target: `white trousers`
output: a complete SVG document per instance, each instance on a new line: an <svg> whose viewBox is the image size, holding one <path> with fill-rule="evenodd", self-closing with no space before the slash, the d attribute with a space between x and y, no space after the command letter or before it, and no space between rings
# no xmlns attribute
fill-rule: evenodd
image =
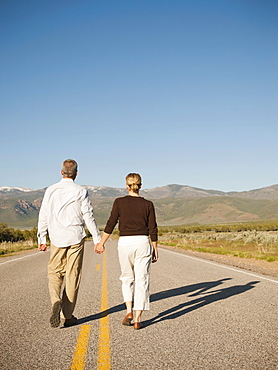
<svg viewBox="0 0 278 370"><path fill-rule="evenodd" d="M150 267L152 255L152 247L148 237L143 235L138 236L123 236L119 238L118 245L118 252L121 269L121 274L120 279L122 282L122 290L124 302L132 301L134 302L133 307L134 310L149 310L149 299Z"/></svg>

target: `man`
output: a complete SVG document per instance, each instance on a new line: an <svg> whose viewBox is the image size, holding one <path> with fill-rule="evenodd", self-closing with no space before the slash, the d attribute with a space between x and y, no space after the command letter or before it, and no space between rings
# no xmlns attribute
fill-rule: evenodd
<svg viewBox="0 0 278 370"><path fill-rule="evenodd" d="M52 305L52 311L50 319L51 328L60 326L60 317L64 318L64 326L67 327L77 323L77 318L73 316L81 275L84 247L85 235L84 222L92 236L95 246L100 240L100 234L93 215L93 208L86 190L79 185L75 184L74 181L78 173L76 160L68 159L63 162L61 173L63 177L60 182L48 187L45 193L40 210L38 224L38 249L41 251L47 251L46 240L47 229L51 243L50 250L50 257L48 265L49 292ZM62 285L65 277L65 283L61 299Z"/></svg>

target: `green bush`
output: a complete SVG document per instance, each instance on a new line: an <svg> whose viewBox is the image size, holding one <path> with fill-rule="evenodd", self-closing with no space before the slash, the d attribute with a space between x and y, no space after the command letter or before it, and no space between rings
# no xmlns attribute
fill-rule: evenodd
<svg viewBox="0 0 278 370"><path fill-rule="evenodd" d="M34 228L30 230L21 230L8 227L8 225L4 223L0 223L0 242L15 242L22 241L31 240L34 242L38 241L37 240L37 228Z"/></svg>

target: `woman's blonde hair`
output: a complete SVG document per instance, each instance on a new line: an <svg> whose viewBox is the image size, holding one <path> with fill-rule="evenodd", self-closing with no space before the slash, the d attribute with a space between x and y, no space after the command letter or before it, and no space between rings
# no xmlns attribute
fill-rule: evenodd
<svg viewBox="0 0 278 370"><path fill-rule="evenodd" d="M129 188L132 191L138 193L141 186L142 182L140 174L134 173L129 173L126 177L126 184Z"/></svg>

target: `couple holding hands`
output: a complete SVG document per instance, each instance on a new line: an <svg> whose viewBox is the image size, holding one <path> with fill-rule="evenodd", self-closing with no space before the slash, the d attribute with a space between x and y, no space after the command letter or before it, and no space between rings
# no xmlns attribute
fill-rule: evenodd
<svg viewBox="0 0 278 370"><path fill-rule="evenodd" d="M38 249L46 252L46 235L48 230L51 243L48 267L49 292L52 305L52 312L50 318L51 327L58 327L62 317L65 327L77 324L77 318L73 316L81 275L84 249L85 235L84 222L93 238L95 252L100 254L104 251L106 242L113 231L117 223L120 235L118 243L118 253L121 270L122 292L127 311L121 324L130 326L133 322L134 329L141 329L143 325L141 321L142 312L149 309L149 295L150 264L158 260L157 233L157 227L154 207L152 202L138 195L142 185L140 175L132 172L126 176L126 187L129 195L115 199L110 215L101 238L93 214L93 209L86 189L74 183L77 173L77 163L71 159L63 161L61 173L63 177L60 182L47 188L42 203L39 215L38 228ZM65 283L61 298L61 292L64 279Z"/></svg>

